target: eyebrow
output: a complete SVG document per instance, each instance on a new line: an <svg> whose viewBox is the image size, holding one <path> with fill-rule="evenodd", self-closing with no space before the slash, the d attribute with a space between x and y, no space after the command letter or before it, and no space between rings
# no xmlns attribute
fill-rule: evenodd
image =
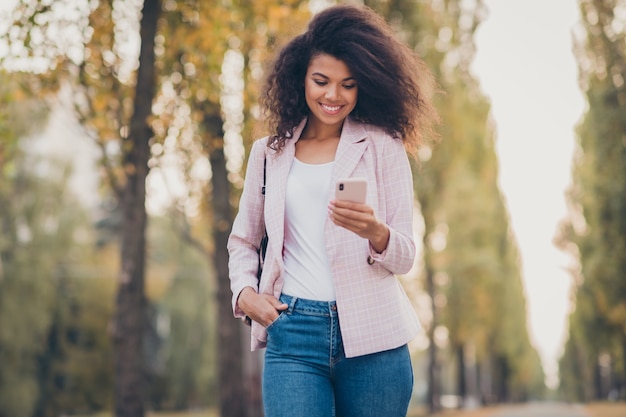
<svg viewBox="0 0 626 417"><path fill-rule="evenodd" d="M329 77L321 73L317 72L313 73L312 72L311 76L318 76L322 77L326 79L329 79ZM355 79L355 78L351 76L344 79L341 81L354 81Z"/></svg>

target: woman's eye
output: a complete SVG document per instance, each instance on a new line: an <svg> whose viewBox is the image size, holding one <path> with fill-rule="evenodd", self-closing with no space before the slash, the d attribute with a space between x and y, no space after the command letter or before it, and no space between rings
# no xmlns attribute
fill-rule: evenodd
<svg viewBox="0 0 626 417"><path fill-rule="evenodd" d="M349 90L355 88L356 86L356 84L350 84L348 85L344 85L344 88Z"/></svg>
<svg viewBox="0 0 626 417"><path fill-rule="evenodd" d="M315 83L320 86L323 86L327 84L327 82L319 80L314 80Z"/></svg>

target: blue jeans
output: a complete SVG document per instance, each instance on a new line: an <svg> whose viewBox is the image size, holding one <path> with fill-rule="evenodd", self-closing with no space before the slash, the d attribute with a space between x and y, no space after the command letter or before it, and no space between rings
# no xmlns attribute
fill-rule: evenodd
<svg viewBox="0 0 626 417"><path fill-rule="evenodd" d="M311 301L281 294L280 300L290 306L267 328L268 336L263 375L263 397L265 417L405 417L411 396L413 384L413 373L407 345L392 350L351 358L345 358L335 302Z"/></svg>

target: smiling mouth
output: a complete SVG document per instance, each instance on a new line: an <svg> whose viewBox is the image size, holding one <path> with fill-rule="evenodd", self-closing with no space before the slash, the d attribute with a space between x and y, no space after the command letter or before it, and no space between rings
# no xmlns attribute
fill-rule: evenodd
<svg viewBox="0 0 626 417"><path fill-rule="evenodd" d="M320 107L321 105L322 109L329 113L336 113L343 107L341 106L331 106L321 103L320 102Z"/></svg>

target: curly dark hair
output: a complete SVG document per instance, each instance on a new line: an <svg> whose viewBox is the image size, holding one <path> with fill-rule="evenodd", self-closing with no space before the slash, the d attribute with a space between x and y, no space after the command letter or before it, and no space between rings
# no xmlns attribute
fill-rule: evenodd
<svg viewBox="0 0 626 417"><path fill-rule="evenodd" d="M339 5L329 7L315 15L309 24L307 31L291 40L280 52L269 72L260 100L270 130L272 134L267 146L280 150L288 139L293 136L293 130L310 112L305 100L304 81L309 63L314 56L327 54L346 63L358 85L358 97L356 106L351 114L355 120L381 127L393 137L403 140L406 148L413 153L427 135L431 134L438 117L430 99L434 85L432 74L418 55L396 37L391 28L381 16L366 6Z"/></svg>

